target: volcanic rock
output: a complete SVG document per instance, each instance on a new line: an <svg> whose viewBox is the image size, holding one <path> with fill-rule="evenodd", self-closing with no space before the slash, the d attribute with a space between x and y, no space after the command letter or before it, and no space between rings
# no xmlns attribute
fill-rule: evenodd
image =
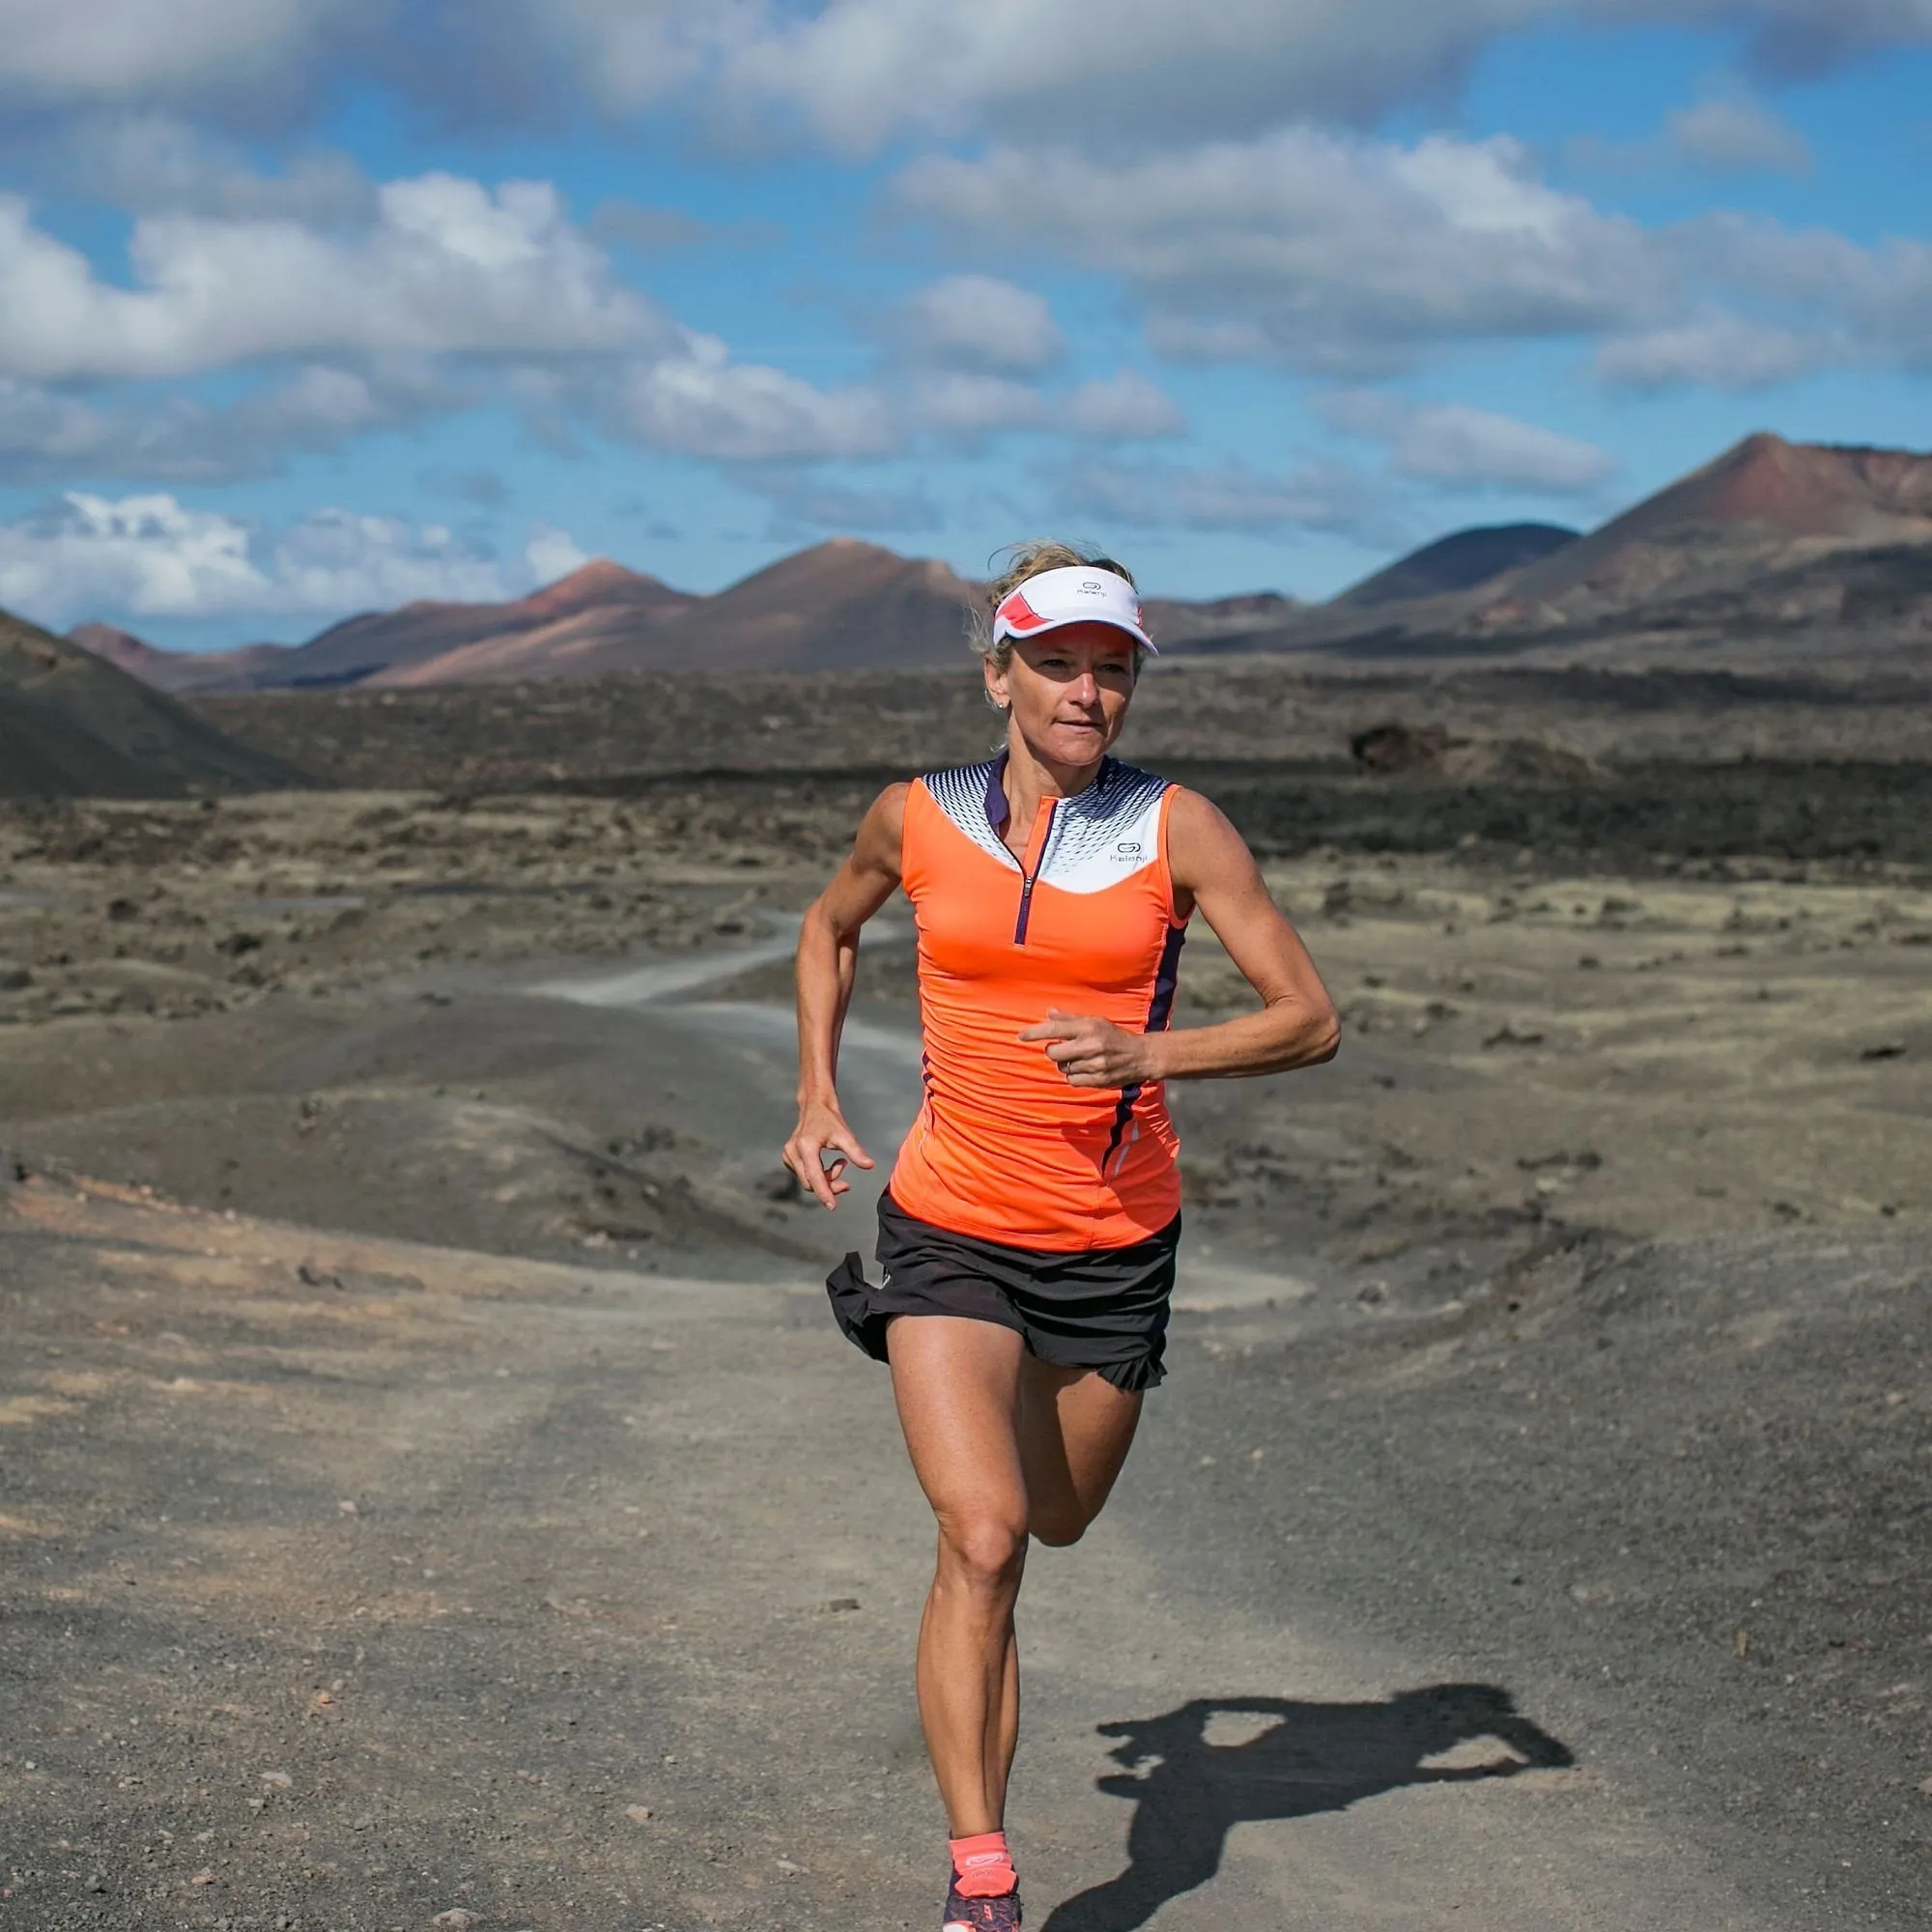
<svg viewBox="0 0 1932 1932"><path fill-rule="evenodd" d="M1600 767L1580 753L1548 739L1515 736L1458 736L1439 726L1414 727L1392 722L1356 733L1350 738L1350 750L1359 770L1376 777L1424 776L1463 782L1579 783L1601 777Z"/></svg>

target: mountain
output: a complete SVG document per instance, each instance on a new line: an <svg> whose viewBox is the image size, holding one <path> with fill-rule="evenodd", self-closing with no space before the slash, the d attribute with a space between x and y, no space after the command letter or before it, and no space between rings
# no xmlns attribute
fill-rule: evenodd
<svg viewBox="0 0 1932 1932"><path fill-rule="evenodd" d="M68 632L69 641L148 684L159 688L171 672L177 657L185 654L161 651L132 634L103 623L85 623Z"/></svg>
<svg viewBox="0 0 1932 1932"><path fill-rule="evenodd" d="M1299 601L1272 591L1246 593L1206 601L1149 599L1143 601L1144 619L1151 635L1163 652L1237 648L1249 635L1277 628L1304 608Z"/></svg>
<svg viewBox="0 0 1932 1932"><path fill-rule="evenodd" d="M343 686L392 688L536 680L686 668L809 669L952 663L962 659L967 613L984 591L942 563L841 537L786 557L710 597L684 593L609 561L595 561L520 601L490 605L422 603L344 620L300 646L260 645L212 655L163 651L107 624L81 625L72 640L160 690L213 692ZM1283 622L1302 607L1274 592L1258 592L1208 601L1150 600L1145 608L1156 639L1172 649L1225 647Z"/></svg>
<svg viewBox="0 0 1932 1932"><path fill-rule="evenodd" d="M268 679L277 666L291 654L295 647L273 643L259 643L220 652L165 651L122 629L100 623L84 623L68 632L69 640L156 689L174 694L235 688Z"/></svg>
<svg viewBox="0 0 1932 1932"><path fill-rule="evenodd" d="M494 673L507 676L557 674L542 667L548 651L556 651L567 665L570 653L590 650L613 636L632 636L677 614L697 600L647 576L600 558L519 601L470 604L418 601L394 611L366 613L342 621L280 657L224 682L220 689L290 689L405 682L402 672L474 646L523 639L533 669Z"/></svg>
<svg viewBox="0 0 1932 1932"><path fill-rule="evenodd" d="M819 669L883 665L899 667L960 661L968 614L980 590L937 560L907 558L881 547L839 537L781 559L696 606L653 641L653 668Z"/></svg>
<svg viewBox="0 0 1932 1932"><path fill-rule="evenodd" d="M383 684L428 684L687 669L822 669L872 665L920 665L954 661L962 655L966 612L979 591L939 561L906 558L880 547L840 537L784 558L711 597L684 599L683 607L639 624L562 623L510 638L483 639L382 674Z"/></svg>
<svg viewBox="0 0 1932 1932"><path fill-rule="evenodd" d="M1548 550L1459 589L1409 568L1431 557L1426 549L1278 627L1242 639L1241 649L1373 657L1589 646L1607 662L1720 644L1736 652L1891 652L1932 633L1932 602L1923 583L1932 555L1932 455L1866 447L1793 443L1759 433L1586 534L1559 543L1552 526ZM1485 560L1478 545L1462 558L1472 572ZM1420 594L1402 594L1405 581L1438 585Z"/></svg>
<svg viewBox="0 0 1932 1932"><path fill-rule="evenodd" d="M1932 542L1932 456L1863 446L1796 444L1761 432L1618 516L1576 543L1516 573L1500 590L1490 622L1589 620L1634 610L1661 597L1743 591L1758 576L1830 554Z"/></svg>
<svg viewBox="0 0 1932 1932"><path fill-rule="evenodd" d="M237 743L113 663L0 611L0 796L169 797L198 792L267 789L302 781L289 766Z"/></svg>
<svg viewBox="0 0 1932 1932"><path fill-rule="evenodd" d="M963 661L967 615L985 589L935 560L905 557L882 547L839 537L786 557L713 596L697 599L650 627L559 625L471 644L369 680L376 685L416 685L692 668L801 670L951 664ZM1180 647L1225 641L1279 624L1299 607L1275 592L1261 592L1198 603L1151 599L1145 608L1157 641Z"/></svg>
<svg viewBox="0 0 1932 1932"><path fill-rule="evenodd" d="M1269 591L1198 602L1149 599L1144 608L1156 641L1176 653L1303 650L1366 656L1520 649L1590 636L1607 650L1642 631L1742 640L1775 630L1790 650L1799 625L1828 622L1831 610L1858 612L1860 645L1889 649L1932 612L1920 590L1920 546L1932 545L1932 457L1898 450L1799 444L1761 433L1584 536L1554 525L1520 524L1463 529L1398 559L1322 605L1303 605ZM496 604L421 603L344 620L299 647L258 646L211 658L157 651L106 626L81 626L75 639L162 689L208 691L506 682L686 669L802 670L957 663L969 611L984 589L940 563L840 537L781 559L713 596L696 596L601 559L521 600Z"/></svg>
<svg viewBox="0 0 1932 1932"><path fill-rule="evenodd" d="M1579 538L1580 531L1540 522L1472 527L1450 534L1410 553L1331 599L1329 607L1362 610L1413 598L1470 589L1501 574L1561 551Z"/></svg>

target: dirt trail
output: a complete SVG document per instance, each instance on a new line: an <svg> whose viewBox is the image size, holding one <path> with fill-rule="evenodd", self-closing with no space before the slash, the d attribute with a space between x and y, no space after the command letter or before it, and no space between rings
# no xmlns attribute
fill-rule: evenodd
<svg viewBox="0 0 1932 1932"><path fill-rule="evenodd" d="M929 1917L938 1823L910 1712L904 1667L930 1529L902 1466L883 1381L828 1329L815 1294L531 1264L158 1208L100 1191L31 1182L11 1189L0 1233L9 1294L8 1704L9 1923L355 1928L431 1924L640 1927L920 1925ZM1647 1820L1575 1735L1551 1739L1504 1686L1453 1686L1432 1647L1324 1643L1239 1598L1209 1615L1161 1554L1175 1493L1237 1526L1170 1411L1156 1411L1137 1469L1140 1493L1077 1552L1042 1555L1028 1590L1030 1728L1015 1807L1037 1918L1065 1932L1125 1932L1160 1904L1162 1925L1419 1926L1453 1909L1492 1926L1758 1926L1749 1913L1679 1833ZM1217 1403L1210 1357L1189 1348L1180 1406ZM1129 1814L1156 1856L1120 1883Z"/></svg>
<svg viewBox="0 0 1932 1932"><path fill-rule="evenodd" d="M940 1822L911 1711L908 1657L931 1539L879 1374L836 1335L809 1255L870 1243L863 1207L834 1221L765 1192L793 1078L788 1014L768 984L784 934L733 908L737 951L570 971L431 962L359 993L165 1022L74 1015L13 1034L0 1096L36 1171L0 1185L0 1897L9 1925L381 1932L426 1927L688 1932L930 1924ZM1759 1932L1920 1924L1932 1795L1926 1730L1932 1435L1913 969L1929 915L1918 887L1844 901L1658 891L1646 906L1551 889L1520 905L1383 868L1323 895L1315 866L1293 887L1355 1018L1350 1054L1320 1081L1188 1094L1196 1199L1170 1367L1117 1502L1081 1549L1038 1552L1027 1592L1028 1721L1014 1813L1034 1921L1058 1931L1426 1925ZM1729 1117L1768 1135L1790 1096L1877 1121L1897 1172L1883 1202L1843 1206L1843 1150L1801 1150L1823 1226L1746 1233L1635 1132L1586 1162L1578 1120L1687 1122L1695 1059L1658 1053L1648 1115L1605 1081L1587 1030L1674 1024L1747 969L1780 995L1723 1020L1748 1044L1763 1007L1804 1018L1749 1057L1732 1040ZM847 1100L883 1164L917 1086L910 1018L883 948L847 1040ZM71 1175L60 1156L194 1194L200 1208ZM1197 1017L1221 999L1212 950L1191 948ZM1678 1227L1681 1241L1588 1234L1590 1227ZM1777 1172L1754 1141L1729 1164Z"/></svg>

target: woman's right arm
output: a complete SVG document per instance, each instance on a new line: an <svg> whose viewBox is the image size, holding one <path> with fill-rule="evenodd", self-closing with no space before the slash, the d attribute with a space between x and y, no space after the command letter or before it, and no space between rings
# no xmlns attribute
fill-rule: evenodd
<svg viewBox="0 0 1932 1932"><path fill-rule="evenodd" d="M860 930L899 886L904 808L909 785L898 782L880 794L863 821L852 853L803 918L796 958L797 1006L800 1068L798 1123L781 1153L784 1164L829 1210L850 1186L841 1177L847 1162L868 1170L875 1165L843 1119L836 1091L838 1043L854 984Z"/></svg>

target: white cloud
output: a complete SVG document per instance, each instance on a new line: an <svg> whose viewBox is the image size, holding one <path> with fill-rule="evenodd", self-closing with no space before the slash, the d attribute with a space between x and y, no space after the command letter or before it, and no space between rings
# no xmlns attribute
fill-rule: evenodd
<svg viewBox="0 0 1932 1932"><path fill-rule="evenodd" d="M1156 309L1147 319L1148 339L1158 354L1179 362L1208 363L1236 363L1268 360L1274 353L1268 335L1259 323L1247 319L1196 317Z"/></svg>
<svg viewBox="0 0 1932 1932"><path fill-rule="evenodd" d="M0 0L0 98L23 104L62 104L104 101L208 100L266 87L279 94L293 89L333 31L351 26L378 12L364 0L106 0L63 6L43 0Z"/></svg>
<svg viewBox="0 0 1932 1932"><path fill-rule="evenodd" d="M539 530L521 568L512 572L465 545L446 527L330 509L319 509L288 528L268 533L226 514L192 507L164 493L109 498L75 491L40 515L0 527L0 602L57 628L103 611L137 617L202 617L239 613L325 616L423 599L492 600L522 593L561 556L582 554L561 531Z"/></svg>
<svg viewBox="0 0 1932 1932"><path fill-rule="evenodd" d="M995 149L980 159L931 156L910 164L896 184L902 205L950 228L983 237L1025 231L1082 267L1126 276L1162 311L1170 343L1198 327L1204 353L1255 344L1292 367L1370 372L1403 365L1426 343L1585 333L1658 317L1668 308L1672 280L1640 227L1538 180L1526 149L1503 136L1475 143L1439 135L1405 147L1293 127L1243 143L1220 143L1112 164L1067 150Z"/></svg>
<svg viewBox="0 0 1932 1932"><path fill-rule="evenodd" d="M1890 361L1914 368L1932 367L1932 242L1894 237L1867 249L1830 230L1789 228L1759 218L1720 210L1685 225L1679 242L1690 272L1714 291L1733 290L1757 300L1767 313L1758 319L1781 323L1810 336L1827 338L1822 358L1837 361Z"/></svg>
<svg viewBox="0 0 1932 1932"><path fill-rule="evenodd" d="M1360 379L1396 373L1457 344L1520 340L1611 340L1601 366L1620 380L1689 380L1700 361L1730 386L1749 386L1821 364L1932 366L1932 243L1896 238L1866 247L1841 235L1721 209L1654 230L1542 181L1527 149L1504 136L1474 142L1435 135L1406 146L1294 127L1241 143L1221 142L1113 163L1075 151L995 148L977 159L929 155L901 171L895 190L902 208L977 240L1026 229L1078 267L1122 278L1149 303L1151 346L1179 360L1273 362L1301 372ZM1752 352L1728 375L1695 344L1716 346L1726 332ZM1678 372L1655 379L1639 372L1672 361Z"/></svg>
<svg viewBox="0 0 1932 1932"><path fill-rule="evenodd" d="M914 385L910 405L912 418L922 427L968 440L1001 430L1044 427L1050 419L1053 405L1039 389L1003 377L949 370L921 378Z"/></svg>
<svg viewBox="0 0 1932 1932"><path fill-rule="evenodd" d="M826 391L775 367L732 362L725 345L715 337L688 332L681 353L629 370L619 385L608 426L651 447L675 453L731 461L878 456L893 452L900 439L889 406L878 392L861 385Z"/></svg>
<svg viewBox="0 0 1932 1932"><path fill-rule="evenodd" d="M0 378L0 475L32 479L55 468L68 471L86 467L113 433L105 414L82 399L52 392L39 385Z"/></svg>
<svg viewBox="0 0 1932 1932"><path fill-rule="evenodd" d="M1677 386L1703 386L1744 392L1773 386L1808 372L1830 357L1830 343L1805 338L1790 330L1723 313L1714 313L1662 327L1610 338L1599 347L1592 359L1593 372L1611 386L1652 390Z"/></svg>
<svg viewBox="0 0 1932 1932"><path fill-rule="evenodd" d="M1754 99L1713 98L1670 115L1663 139L1671 154L1686 163L1718 173L1742 174L1768 172L1803 175L1810 172L1813 156L1804 136Z"/></svg>
<svg viewBox="0 0 1932 1932"><path fill-rule="evenodd" d="M790 123L836 150L867 153L903 134L955 135L1044 126L1112 145L1250 131L1300 113L1363 120L1403 102L1439 101L1490 43L1555 21L1602 27L1657 22L1740 33L1747 65L1783 75L1808 73L1862 50L1932 42L1932 3L1917 0L1224 0L1208 9L1129 0L1099 16L1088 0L457 0L440 7L394 0L102 0L63 7L44 0L0 0L0 100L30 106L210 104L235 118L286 128L291 110L350 75L384 72L440 107L501 119L565 102L620 115L676 104L769 142Z"/></svg>
<svg viewBox="0 0 1932 1932"><path fill-rule="evenodd" d="M43 380L176 376L270 356L343 355L583 355L636 349L668 338L670 327L654 304L614 281L607 256L568 221L554 187L536 182L507 182L495 190L452 174L432 174L381 186L374 223L347 239L289 219L153 215L136 222L129 250L137 286L126 289L100 281L85 256L34 225L24 200L0 194L0 372Z"/></svg>
<svg viewBox="0 0 1932 1932"><path fill-rule="evenodd" d="M368 431L408 425L433 411L454 407L462 399L426 372L391 367L379 376L312 364L229 400L213 404L187 393L102 402L33 384L0 378L0 479L17 482L67 482L77 478L206 483L239 480L270 474L294 452L330 452Z"/></svg>
<svg viewBox="0 0 1932 1932"><path fill-rule="evenodd" d="M893 334L917 356L943 363L1002 374L1034 374L1051 365L1065 352L1065 339L1044 298L1008 282L978 273L948 276L916 292L897 307Z"/></svg>
<svg viewBox="0 0 1932 1932"><path fill-rule="evenodd" d="M1568 142L1565 152L1574 166L1618 174L1640 174L1689 169L1716 175L1808 174L1814 165L1811 150L1804 135L1749 94L1736 88L1672 112L1657 135L1626 143L1606 142L1588 134Z"/></svg>
<svg viewBox="0 0 1932 1932"><path fill-rule="evenodd" d="M715 60L721 100L741 127L768 133L774 112L793 114L822 144L845 153L869 153L902 134L957 135L1050 126L1062 136L1130 152L1166 139L1249 132L1297 114L1363 120L1399 102L1440 99L1487 44L1515 32L1579 16L1589 25L1650 24L1664 13L1674 24L1744 30L1750 59L1782 71L1808 71L1864 48L1932 40L1932 6L1925 0L1857 0L1828 9L1806 0L1223 0L1209 8L1133 0L1097 16L1089 0L1009 0L968 7L952 0L823 0L816 6L744 5L723 10L703 56L688 24L680 33L669 23L691 10L663 5L644 10L656 23L639 100L661 99L667 71ZM580 48L612 47L631 9L611 0L571 0Z"/></svg>
<svg viewBox="0 0 1932 1932"><path fill-rule="evenodd" d="M412 526L402 520L322 508L269 541L265 571L278 610L318 612L392 607L422 599L486 602L526 586L526 579L508 580L499 563L468 548L448 527L435 525Z"/></svg>
<svg viewBox="0 0 1932 1932"><path fill-rule="evenodd" d="M260 607L272 586L251 559L246 526L223 515L187 509L167 495L138 496L115 500L71 492L58 509L24 523L0 527L0 603L31 613L49 624L64 624L84 609L105 608L146 615L194 614Z"/></svg>
<svg viewBox="0 0 1932 1932"><path fill-rule="evenodd" d="M313 226L364 225L377 214L377 185L348 154L330 150L297 151L275 173L263 172L240 147L179 116L150 111L115 110L62 117L43 156L43 166L70 188L130 213L192 213L222 219L290 219Z"/></svg>
<svg viewBox="0 0 1932 1932"><path fill-rule="evenodd" d="M1112 463L1091 460L1074 464L1059 475L1059 493L1066 514L1130 526L1257 533L1303 531L1348 534L1374 543L1401 542L1407 532L1388 515L1385 490L1358 471L1338 464L1311 461L1289 474L1270 474L1235 460L1196 466Z"/></svg>
<svg viewBox="0 0 1932 1932"><path fill-rule="evenodd" d="M1187 421L1179 407L1168 393L1137 371L1124 369L1108 378L1094 379L1080 385L1065 400L1064 420L1075 433L1098 441L1128 441L1159 439L1183 433Z"/></svg>
<svg viewBox="0 0 1932 1932"><path fill-rule="evenodd" d="M913 384L908 407L911 421L920 428L967 442L1006 430L1066 431L1091 441L1119 442L1153 440L1179 434L1187 426L1180 409L1165 391L1140 373L1123 369L1111 377L1093 379L1068 391L1048 391L1000 376L950 370L923 376Z"/></svg>
<svg viewBox="0 0 1932 1932"><path fill-rule="evenodd" d="M496 10L501 23L516 22L531 44L559 50L594 101L607 111L620 113L652 106L697 86L730 49L763 28L766 9L761 0L509 0Z"/></svg>
<svg viewBox="0 0 1932 1932"><path fill-rule="evenodd" d="M1316 409L1332 429L1387 444L1397 472L1418 480L1450 485L1533 488L1560 494L1589 494L1602 486L1615 469L1614 458L1599 447L1505 415L1453 403L1418 403L1374 391L1342 389L1317 398Z"/></svg>
<svg viewBox="0 0 1932 1932"><path fill-rule="evenodd" d="M773 507L772 539L784 542L826 531L876 534L923 531L940 527L944 518L923 486L916 482L879 488L859 488L796 466L778 465L742 470L731 479L764 498Z"/></svg>
<svg viewBox="0 0 1932 1932"><path fill-rule="evenodd" d="M1608 382L1638 387L1696 384L1734 389L1762 388L1824 367L1932 369L1932 242L1894 238L1866 248L1829 229L1792 229L1760 217L1719 210L1659 236L1657 245L1679 275L1683 298L1671 313L1639 327L1613 332L1595 352L1595 371Z"/></svg>
<svg viewBox="0 0 1932 1932"><path fill-rule="evenodd" d="M619 281L604 250L569 219L554 186L515 181L496 186L435 173L372 187L367 219L321 226L288 215L169 213L138 219L130 242L133 287L106 283L82 253L34 224L26 202L0 193L0 380L14 384L0 413L0 468L15 477L71 478L52 462L85 454L93 475L202 482L266 472L296 449L331 449L357 433L471 405L489 392L517 406L533 433L561 449L585 418L671 453L738 461L882 455L898 446L902 432L884 397L864 385L824 390L779 368L733 362L722 341L679 327L654 301ZM109 407L58 396L58 385L195 375L300 357L309 364L292 377L218 406L191 395ZM477 360L496 364L492 391L462 373Z"/></svg>
<svg viewBox="0 0 1932 1932"><path fill-rule="evenodd" d="M525 550L525 556L532 576L539 584L553 583L580 569L592 560L590 554L583 551L565 531L541 525L533 533Z"/></svg>

